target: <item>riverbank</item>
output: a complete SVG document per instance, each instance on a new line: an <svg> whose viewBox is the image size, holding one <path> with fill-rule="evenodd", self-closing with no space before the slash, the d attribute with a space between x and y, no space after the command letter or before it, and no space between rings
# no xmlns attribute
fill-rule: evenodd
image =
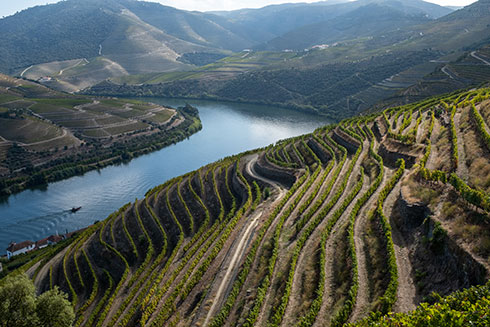
<svg viewBox="0 0 490 327"><path fill-rule="evenodd" d="M245 104L277 107L315 115L337 122L348 116L340 112L333 113L325 111L321 111L317 108L311 105L292 102L283 102L260 100L253 100L250 98L230 98L208 93L197 85L188 86L188 89L198 93L179 92L171 90L161 89L161 84L154 84L132 85L128 84L122 85L113 83L109 81L104 81L82 92L83 95L100 96L139 98L146 98L161 97L175 99L214 101L225 102L233 104ZM320 110L323 107L319 106Z"/></svg>
<svg viewBox="0 0 490 327"><path fill-rule="evenodd" d="M105 144L87 139L83 146L54 151L41 165L35 166L30 160L31 154L16 144L9 150L17 152L15 160L21 160L25 161L24 167L12 173L8 176L0 180L0 196L4 198L27 189L41 188L48 184L75 176L84 174L92 170L97 170L110 166L128 162L137 157L166 147L178 143L201 130L202 126L198 110L190 105L177 109L177 114L167 124L163 124L149 131L135 132L120 136L115 139L111 137Z"/></svg>
<svg viewBox="0 0 490 327"><path fill-rule="evenodd" d="M146 100L159 105L176 108L188 103L194 107L199 108L199 116L202 123L202 130L175 144L133 159L128 163L110 166L49 184L42 189L27 190L10 196L0 203L0 248L6 247L10 241L20 242L27 239L40 239L60 231L80 229L105 218L117 209L127 203L143 197L148 190L173 178L188 173L208 164L229 156L270 145L280 140L312 132L318 127L326 125L329 121L317 116L280 108L218 102L210 101L180 100L161 98L151 98ZM84 208L74 215L66 211L67 208L80 207Z"/></svg>

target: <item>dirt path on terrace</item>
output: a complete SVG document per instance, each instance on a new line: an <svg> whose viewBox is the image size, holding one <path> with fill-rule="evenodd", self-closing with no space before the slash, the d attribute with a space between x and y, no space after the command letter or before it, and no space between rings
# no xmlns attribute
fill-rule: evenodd
<svg viewBox="0 0 490 327"><path fill-rule="evenodd" d="M437 158L437 151L436 142L439 136L441 128L441 126L438 120L436 118L434 125L433 131L431 137L431 151L426 164L426 168L430 170L434 170L435 168L435 158Z"/></svg>
<svg viewBox="0 0 490 327"><path fill-rule="evenodd" d="M323 326L327 323L328 326L336 313L332 311L335 304L334 300L336 291L335 285L334 266L335 257L338 255L337 250L337 244L343 242L348 242L348 240L342 238L343 234L343 230L347 228L350 214L356 202L367 190L369 186L365 180L361 190L345 210L340 217L332 229L330 235L327 240L326 247L325 278L325 287L323 295L323 301L321 308L313 325L318 327ZM329 215L329 216L338 209L349 193L351 194L353 185L347 188ZM351 182L357 182L351 175ZM357 174L353 174L357 179Z"/></svg>
<svg viewBox="0 0 490 327"><path fill-rule="evenodd" d="M66 129L64 128L62 128L62 135L46 140L32 143L25 144L27 143L16 142L19 144L25 146L30 146L43 144L57 140L64 138L68 133Z"/></svg>
<svg viewBox="0 0 490 327"><path fill-rule="evenodd" d="M294 201L296 194L294 194L284 205L280 208L279 212L276 216L276 219L273 220L270 225L267 229L263 238L260 242L259 249L259 253L254 257L250 272L245 281L235 304L233 308L230 313L230 317L238 314L237 309L238 309L237 304L244 296L249 299L254 298L256 295L255 291L258 286L256 282L262 278L256 276L261 270L259 266L261 262L260 252L263 248L265 243L266 245L271 238L277 226L278 221L281 216ZM247 305L251 305L253 302L253 300L247 301L245 311L241 311L239 315L248 315L247 311L249 308ZM278 205L274 204L269 207L268 214L265 216L270 217L270 215L277 206ZM252 293L245 295L245 290L252 290ZM287 190L283 190L284 194L286 194ZM301 187L307 182L305 181ZM258 318L260 320L260 313ZM259 177L263 178L262 176Z"/></svg>
<svg viewBox="0 0 490 327"><path fill-rule="evenodd" d="M385 215L389 218L392 231L392 237L394 245L398 272L398 281L397 300L393 308L394 312L407 312L415 309L416 305L416 289L415 282L413 278L413 269L409 257L409 250L405 239L393 220L392 217L396 210L395 203L400 195L401 186L401 182L406 175L406 172L401 179L386 199L384 206Z"/></svg>
<svg viewBox="0 0 490 327"><path fill-rule="evenodd" d="M255 212L253 218L249 219L243 226L222 261L220 270L212 283L211 289L207 300L202 303L207 303L211 300L212 304L206 315L202 326L207 326L222 305L226 300L227 296L233 285L234 280L239 271L240 266L247 253L246 250L253 238L260 219L263 215L265 209L260 206ZM287 192L279 183L257 174L254 168L259 156L255 154L244 158L248 161L245 166L247 173L254 178L262 181L274 187L278 191L278 195L272 204L274 207L284 196ZM196 315L196 319L194 319L194 324L202 315ZM214 297L211 296L216 291Z"/></svg>
<svg viewBox="0 0 490 327"><path fill-rule="evenodd" d="M57 265L62 261L65 254L71 246L68 246L64 249L54 257L41 268L34 281L34 286L35 284L36 289L39 289L41 285L41 282L49 272L51 266L53 266ZM29 269L28 271L28 275L30 273ZM31 269L34 268L33 266Z"/></svg>
<svg viewBox="0 0 490 327"><path fill-rule="evenodd" d="M296 268L293 280L291 292L282 323L282 326L290 326L295 324L299 317L296 317L296 309L301 306L301 292L302 292L300 279L302 272L300 268ZM305 243L297 261L297 267L303 267L309 264L313 265L317 263L311 254L318 250L322 232L327 221L325 218L313 232ZM343 179L340 177L345 175L352 160L347 159L344 164L339 175L324 203L317 211L309 221L313 221L318 215L325 205L329 203L334 196ZM327 178L319 193L324 191L324 187L329 184L330 181L334 172L338 167L338 161L337 165L333 167L331 174ZM331 214L339 206L340 198L328 213ZM292 246L297 243L291 243L290 252L294 249ZM347 190L350 184L346 188ZM345 195L346 190L344 190Z"/></svg>
<svg viewBox="0 0 490 327"><path fill-rule="evenodd" d="M320 236L322 228L317 227L305 243L298 258L292 285L290 297L283 318L282 325L287 326L293 325L299 317L295 316L296 312L294 310L301 306L301 292L302 292L300 279L303 271L297 267L305 266L305 262L312 259L311 254L318 250ZM322 206L321 205L309 221L314 220L325 205L329 203L335 192L342 180L339 177L335 182L329 194L326 198ZM339 162L338 161L325 180L316 197L311 203L314 204L331 181L333 173L338 167ZM351 161L347 159L342 168L340 176L346 172ZM297 242L292 242L289 246L288 252L292 252ZM310 208L309 208L304 212L307 213ZM319 174L322 175L323 171Z"/></svg>
<svg viewBox="0 0 490 327"><path fill-rule="evenodd" d="M233 284L234 278L238 272L239 264L242 260L245 254L246 245L248 245L252 237L259 220L262 215L262 211L257 213L243 229L242 229L240 237L232 252L230 250L224 263L224 269L216 276L217 280L221 279L218 289L214 298L213 303L205 319L203 326L207 326L214 314L217 308L221 306L226 299L223 295L225 290L229 290ZM223 270L227 270L223 276Z"/></svg>
<svg viewBox="0 0 490 327"><path fill-rule="evenodd" d="M462 178L469 176L469 173L468 168L466 164L466 155L464 141L463 136L460 129L461 125L461 117L462 113L461 112L457 112L454 117L454 121L456 132L457 137L458 155L458 165L456 173Z"/></svg>
<svg viewBox="0 0 490 327"><path fill-rule="evenodd" d="M422 119L416 134L416 143L421 143L424 141L424 137L427 135L426 132L427 129L424 127L428 124L430 124L430 120L427 120L428 111L422 113Z"/></svg>
<svg viewBox="0 0 490 327"><path fill-rule="evenodd" d="M367 314L372 300L371 295L370 285L367 264L366 260L367 256L367 245L365 241L368 221L368 215L370 211L375 209L377 204L379 195L389 177L391 179L391 172L385 168L382 182L378 188L360 212L354 224L354 239L357 258L358 270L358 292L355 305L351 316L349 322L354 322L363 317Z"/></svg>
<svg viewBox="0 0 490 327"><path fill-rule="evenodd" d="M333 285L334 280L333 271L334 267L333 265L336 252L336 241L343 241L338 239L341 235L340 231L345 227L349 219L349 214L356 202L362 194L366 192L368 186L366 181L364 181L362 189L346 209L333 227L327 241L326 247L325 278L325 287L323 295L323 303L313 326L323 326L326 321L330 321L332 317L327 316L333 304L333 296L335 292ZM320 225L318 229L320 234L316 237L321 237L321 233L331 216L341 205L345 199L352 190L357 181L358 173L362 162L366 157L369 150L369 142L365 141L363 145L363 151L355 165L346 187L343 193L322 223ZM340 176L345 176L345 172L342 172ZM348 164L346 162L346 168L348 168Z"/></svg>

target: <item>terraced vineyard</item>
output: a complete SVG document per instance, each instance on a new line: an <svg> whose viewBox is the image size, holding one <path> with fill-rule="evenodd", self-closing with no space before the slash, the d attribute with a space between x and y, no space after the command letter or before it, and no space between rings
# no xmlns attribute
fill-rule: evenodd
<svg viewBox="0 0 490 327"><path fill-rule="evenodd" d="M166 108L159 105L133 100L78 96L58 92L37 83L0 74L0 178L0 195L7 195L21 191L27 187L38 186L92 170L129 160L134 157L174 144L197 132L202 128L197 109L190 106L178 109Z"/></svg>
<svg viewBox="0 0 490 327"><path fill-rule="evenodd" d="M490 88L443 96L367 116L353 118L318 130L311 134L281 141L272 146L227 158L167 182L82 232L65 248L50 252L20 269L30 275L41 293L56 285L68 293L77 313L76 326L339 326L362 319L372 313L405 312L415 309L420 302L438 300L430 294L435 291L442 295L487 282L490 270L489 221L490 202L488 177L490 168ZM481 182L477 175L486 171L486 182Z"/></svg>

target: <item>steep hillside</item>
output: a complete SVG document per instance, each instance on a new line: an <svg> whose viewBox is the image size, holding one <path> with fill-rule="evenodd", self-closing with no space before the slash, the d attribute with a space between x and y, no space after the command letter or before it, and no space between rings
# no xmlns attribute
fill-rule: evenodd
<svg viewBox="0 0 490 327"><path fill-rule="evenodd" d="M409 29L391 33L387 37L398 39L396 46L403 49L424 49L428 47L438 49L442 51L448 52L465 50L477 47L485 40L487 44L490 34L490 27L488 23L488 14L490 10L490 0L480 0L472 4L459 10L431 22L413 27ZM371 42L375 44L382 41L379 37L375 37Z"/></svg>
<svg viewBox="0 0 490 327"><path fill-rule="evenodd" d="M51 86L61 91L76 92L96 84L108 78L118 78L130 75L150 74L165 72L187 71L216 61L234 51L239 51L275 39L262 48L286 49L307 47L322 42L336 42L355 38L357 43L365 37L378 36L388 30L402 29L406 26L417 25L450 12L451 10L417 0L401 3L395 0L363 0L352 2L322 2L311 4L302 4L271 6L260 9L216 14L184 11L154 3L132 0L84 0L69 0L50 5L35 7L0 20L0 43L0 72L17 75L35 80L48 76L55 79ZM333 58L327 55L321 62L329 62ZM354 49L351 54L364 53L359 49ZM258 62L258 66L265 66L267 62ZM320 26L323 33L317 33ZM287 36L286 43L284 34L290 32Z"/></svg>
<svg viewBox="0 0 490 327"><path fill-rule="evenodd" d="M490 45L484 47L468 52L454 60L436 60L432 62L432 66L436 66L434 70L407 88L403 88L406 82L410 82L409 72L395 76L382 83L377 87L392 88L392 94L379 104L379 106L386 106L387 104L398 105L417 101L438 94L453 92L459 89L474 87L490 81ZM397 87L401 90L393 94ZM431 68L428 64L426 68Z"/></svg>
<svg viewBox="0 0 490 327"><path fill-rule="evenodd" d="M373 2L329 20L300 27L271 40L258 47L258 49L279 51L288 49L299 50L307 49L319 45L333 45L346 40L360 39L370 37L383 35L391 31L396 31L410 26L422 24L432 21L427 14L420 12L421 13L403 12L404 6L394 7L392 1L387 4Z"/></svg>
<svg viewBox="0 0 490 327"><path fill-rule="evenodd" d="M449 14L453 10L430 3L418 0L403 1L391 0L370 0L348 1L322 1L309 4L303 3L291 4L273 5L258 9L245 9L228 12L217 12L215 13L228 19L235 24L245 33L258 44L266 42L307 25L318 23L324 23L351 12L353 12L364 6L372 4L377 4L386 8L392 8L400 10L409 15L425 15L431 18L437 18ZM292 46L285 46L285 49L295 48Z"/></svg>
<svg viewBox="0 0 490 327"><path fill-rule="evenodd" d="M145 198L128 204L104 220L79 233L72 241L53 248L22 268L32 277L41 293L56 285L68 293L77 313L77 326L340 326L367 316L371 312L406 312L414 309L421 301L438 301L430 294L435 291L442 295L487 282L490 274L489 221L490 202L488 177L490 170L490 89L478 89L467 92L459 92L406 106L387 109L380 113L350 119L319 129L312 134L281 141L274 145L227 158L172 180L147 192ZM459 319L471 319L476 311L480 314L473 323L482 327L488 313L488 288L453 295L442 305L423 307L412 316L423 323L425 310L432 310L430 318L443 324L439 311L455 308L466 312ZM469 312L468 306L459 307L455 301L471 294L466 300L480 306ZM406 319L400 315L389 319Z"/></svg>
<svg viewBox="0 0 490 327"><path fill-rule="evenodd" d="M162 96L217 99L276 105L326 114L335 119L343 118L370 108L379 102L401 104L479 84L489 80L484 47L490 38L487 16L489 1L483 0L443 17L427 22L427 18L410 9L411 1L396 8L396 1L363 1L348 3L358 5L358 9L323 23L307 26L292 32L285 38L274 40L280 43L285 41L281 48L295 41L299 49L319 42L328 42L345 37L342 41L318 47L308 51L293 51L287 50L279 52L255 51L245 51L188 72L138 75L125 78L113 78L84 91L88 94L121 95L158 95ZM296 9L296 5L267 8L263 13ZM391 29L394 13L398 24L408 23L404 28ZM320 26L327 26L322 33L315 33ZM238 11L233 19L241 17ZM351 24L352 19L359 23ZM421 24L411 23L425 21ZM247 16L248 10L242 14Z"/></svg>
<svg viewBox="0 0 490 327"><path fill-rule="evenodd" d="M228 70L226 75L222 66L215 65L203 68L193 73L179 74L164 74L157 77L153 76L147 80L147 84L139 85L117 84L106 81L84 91L85 94L137 96L148 96L155 95L173 97L205 98L285 106L297 109L311 111L327 115L334 119L341 119L359 112L383 98L376 98L359 100L353 96L362 92L400 72L439 57L439 53L432 51L420 51L418 52L390 53L352 62L317 65L313 67L270 69L251 66L244 62L223 61L224 65L228 64L235 70ZM282 64L287 64L287 61L293 62L303 55L305 61L315 53L282 53ZM261 53L247 53L247 57L254 63L254 57L264 57Z"/></svg>
<svg viewBox="0 0 490 327"><path fill-rule="evenodd" d="M153 71L168 71L187 67L177 60L183 53L202 52L221 52L220 48L229 49L242 49L250 43L218 24L225 23L222 18L207 14L191 13L160 5L130 0L113 0L109 1L93 0L82 1L70 0L51 5L34 7L4 19L0 20L0 40L3 44L0 55L0 71L8 73L20 73L24 69L32 65L51 62L85 58L91 62L93 58L103 56L123 68L126 74Z"/></svg>
<svg viewBox="0 0 490 327"><path fill-rule="evenodd" d="M42 85L20 79L13 78L0 74L0 195L7 195L20 191L25 188L38 186L95 169L129 160L134 157L175 143L196 132L201 128L197 110L193 108L174 109L133 100L119 100L96 97L73 96L57 92Z"/></svg>
<svg viewBox="0 0 490 327"><path fill-rule="evenodd" d="M234 24L219 16L204 13L183 11L171 7L163 6L157 3L145 2L128 2L125 4L128 9L143 20L155 27L173 36L186 41L214 48L219 48L238 51L251 46L255 42L244 37L242 32L234 26Z"/></svg>

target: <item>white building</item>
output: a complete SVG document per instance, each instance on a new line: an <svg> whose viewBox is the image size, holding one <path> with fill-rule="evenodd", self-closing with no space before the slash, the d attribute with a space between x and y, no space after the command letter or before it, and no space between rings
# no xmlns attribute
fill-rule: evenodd
<svg viewBox="0 0 490 327"><path fill-rule="evenodd" d="M23 241L25 242L18 243L12 242L7 249L7 258L9 259L12 257L17 255L26 253L33 250L34 249L36 245L34 242L30 241Z"/></svg>

